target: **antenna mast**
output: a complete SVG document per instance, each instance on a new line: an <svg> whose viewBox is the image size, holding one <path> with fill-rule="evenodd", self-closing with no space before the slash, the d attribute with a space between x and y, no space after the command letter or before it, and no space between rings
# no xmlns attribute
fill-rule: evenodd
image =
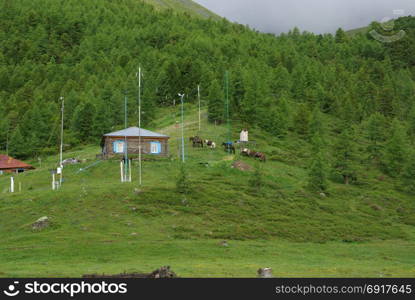
<svg viewBox="0 0 415 300"><path fill-rule="evenodd" d="M199 113L199 133L201 130L201 106L200 91L200 86L199 84L197 88L198 92L198 97Z"/></svg>
<svg viewBox="0 0 415 300"><path fill-rule="evenodd" d="M138 118L139 136L139 184L141 187L142 183L142 153L141 134L141 66L139 67L138 78L138 88L139 86L138 93Z"/></svg>
<svg viewBox="0 0 415 300"><path fill-rule="evenodd" d="M125 135L124 146L124 174L123 178L124 182L130 182L129 174L131 166L130 167L130 163L128 159L128 146L127 135ZM127 129L128 125L128 113L127 106L128 98L126 92L125 93L125 99L124 103L125 109L125 129Z"/></svg>
<svg viewBox="0 0 415 300"><path fill-rule="evenodd" d="M63 145L64 127L64 97L60 97L61 103L62 101L61 110L61 134L60 153L60 185L62 185L63 175Z"/></svg>
<svg viewBox="0 0 415 300"><path fill-rule="evenodd" d="M225 73L225 93L226 109L227 127L228 127L227 138L228 142L231 142L231 130L230 121L229 102L229 74L227 70Z"/></svg>
<svg viewBox="0 0 415 300"><path fill-rule="evenodd" d="M181 98L181 112L182 132L182 143L181 141L182 147L182 161L183 163L185 162L185 158L184 141L184 103L183 99L185 95L186 94L178 94Z"/></svg>

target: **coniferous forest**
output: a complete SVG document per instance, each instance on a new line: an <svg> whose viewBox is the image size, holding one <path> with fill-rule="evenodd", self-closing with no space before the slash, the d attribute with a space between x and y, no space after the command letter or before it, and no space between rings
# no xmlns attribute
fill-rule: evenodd
<svg viewBox="0 0 415 300"><path fill-rule="evenodd" d="M59 278L123 278L174 274L182 278L257 277L266 272L275 278L352 277L406 278L415 277L415 17L405 17L349 31L337 28L337 11L332 33L320 34L305 32L297 28L278 35L264 33L218 16L190 0L0 0L0 277ZM121 132L102 139L102 135L138 125L139 115L149 137ZM299 26L298 11L322 1L294 0L293 11ZM230 286L230 291L260 295L252 286ZM261 1L266 9L283 7L282 1ZM24 285L13 287L11 279L4 291L19 292ZM247 1L223 1L223 5L242 5ZM174 284L163 290L171 298ZM223 298L223 289L210 289ZM197 294L187 287L179 293ZM275 293L275 286L260 291ZM366 13L371 21L374 14L372 10ZM263 9L257 0L250 3ZM275 26L284 23L275 17Z"/></svg>
<svg viewBox="0 0 415 300"><path fill-rule="evenodd" d="M352 35L340 29L334 34L318 35L293 29L289 32L278 36L260 33L245 26L232 23L224 19L205 19L169 10L157 10L152 6L136 0L87 0L48 0L40 1L18 0L1 0L0 11L0 150L5 151L7 145L10 154L19 158L31 158L56 152L59 139L61 97L65 98L65 132L67 148L82 144L97 143L103 134L123 124L124 116L123 108L124 96L128 97L131 125L136 125L135 119L137 108L137 73L139 65L144 69L143 122L148 126L158 108L173 105L178 93L186 93L186 102L195 103L198 83L202 88L202 97L209 110L209 121L218 123L225 122L223 82L225 70L230 72L230 84L231 118L250 127L258 127L281 139L289 139L294 136L304 139L310 146L310 187L325 191L327 184L327 169L332 169L340 180L347 184L356 180L356 167L363 165L377 168L386 174L399 180L408 192L415 192L414 166L415 120L415 17L400 18L395 23L395 30L405 30L405 38L393 43L380 43L367 32ZM383 31L380 24L372 23L369 30Z"/></svg>

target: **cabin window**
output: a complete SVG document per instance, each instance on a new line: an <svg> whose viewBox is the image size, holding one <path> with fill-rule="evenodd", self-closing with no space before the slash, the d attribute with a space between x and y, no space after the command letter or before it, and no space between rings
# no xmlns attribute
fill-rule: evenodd
<svg viewBox="0 0 415 300"><path fill-rule="evenodd" d="M161 143L159 142L151 142L150 145L150 150L151 154L160 154L161 152Z"/></svg>
<svg viewBox="0 0 415 300"><path fill-rule="evenodd" d="M118 141L113 142L113 152L117 154L119 154L124 153L125 149L125 141L120 140Z"/></svg>

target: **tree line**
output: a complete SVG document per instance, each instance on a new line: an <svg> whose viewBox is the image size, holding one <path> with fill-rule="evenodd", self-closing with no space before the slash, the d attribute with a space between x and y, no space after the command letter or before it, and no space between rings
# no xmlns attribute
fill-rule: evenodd
<svg viewBox="0 0 415 300"><path fill-rule="evenodd" d="M395 23L395 31L405 30L404 39L388 44L380 43L367 32L352 36L340 29L334 34L314 34L294 29L278 36L260 33L245 26L223 20L206 20L170 10L157 11L150 5L134 0L44 0L40 1L18 0L3 0L0 11L0 150L4 151L7 144L11 154L24 159L55 152L59 138L60 96L65 97L65 133L69 147L96 142L103 134L123 124L123 103L126 96L129 102L130 120L136 120L137 102L137 72L139 64L144 68L143 109L143 125L150 124L157 108L172 105L181 91L187 95L186 102L196 102L196 84L202 85L202 98L206 99L209 121L219 123L225 122L224 83L223 73L230 71L230 117L252 127L256 126L280 138L303 137L310 143L310 186L325 191L327 168L334 170L344 183L351 184L355 178L357 158L362 152L368 157L364 163L372 165L389 175L409 180L412 174L408 166L414 162L413 146L415 138L414 76L415 72L415 17L400 18ZM369 29L388 35L378 23L372 23Z"/></svg>

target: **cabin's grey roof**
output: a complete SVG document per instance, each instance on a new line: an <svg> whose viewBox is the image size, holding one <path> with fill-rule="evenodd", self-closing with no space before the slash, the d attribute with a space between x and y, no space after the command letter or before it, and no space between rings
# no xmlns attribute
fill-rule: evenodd
<svg viewBox="0 0 415 300"><path fill-rule="evenodd" d="M103 135L106 137L139 137L140 135L143 137L153 137L164 138L168 138L168 136L158 133L154 132L144 129L141 128L141 132L140 133L140 128L136 127L131 127L126 129L110 133Z"/></svg>

